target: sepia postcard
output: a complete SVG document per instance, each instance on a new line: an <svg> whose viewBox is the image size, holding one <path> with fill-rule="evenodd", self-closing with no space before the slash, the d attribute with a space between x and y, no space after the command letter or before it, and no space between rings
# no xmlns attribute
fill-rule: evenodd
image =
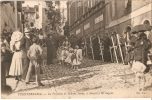
<svg viewBox="0 0 152 100"><path fill-rule="evenodd" d="M0 38L1 48L1 98L4 99L79 99L88 98L92 99L99 98L152 98L152 0L68 0L59 1L55 0L19 1L8 1L0 0L0 20L1 28Z"/></svg>

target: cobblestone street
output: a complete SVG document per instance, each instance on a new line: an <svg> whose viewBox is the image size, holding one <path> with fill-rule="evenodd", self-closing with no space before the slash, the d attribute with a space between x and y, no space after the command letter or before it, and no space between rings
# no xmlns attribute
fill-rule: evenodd
<svg viewBox="0 0 152 100"><path fill-rule="evenodd" d="M41 93L42 90L43 95L50 96L44 93L46 92L51 94L54 93L66 93L64 92L71 93L88 93L97 94L102 92L103 91L123 91L121 92L119 93L125 93L124 91L127 91L136 90L135 81L134 83L135 77L135 76L130 69L128 65L117 64L111 63L107 63L102 64L101 61L92 60L88 59L84 59L84 60L81 67L77 70L72 69L69 67L64 67L60 65L56 62L53 64L43 69L44 74L41 75L42 79L42 83L46 85L43 87L37 87L32 81L29 85L25 85L25 83L21 82L19 84L17 88L11 96L8 97L10 98L16 96L14 95L19 95L19 93ZM15 86L15 82L14 78L8 78L7 80L7 84L11 86L13 89ZM147 91L151 91L152 90L151 86L146 88ZM113 94L113 92L109 92L109 94ZM129 95L130 92L125 92ZM127 94L125 94L125 97L127 97ZM33 80L34 82L34 78L33 76ZM27 98L29 97L27 96L26 96ZM53 94L56 95L58 94ZM75 94L70 94L73 95Z"/></svg>

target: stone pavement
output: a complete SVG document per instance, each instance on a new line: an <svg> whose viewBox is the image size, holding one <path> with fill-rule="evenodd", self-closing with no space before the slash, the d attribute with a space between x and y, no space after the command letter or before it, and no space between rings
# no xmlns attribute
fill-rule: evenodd
<svg viewBox="0 0 152 100"><path fill-rule="evenodd" d="M27 97L33 98L37 98L34 96L28 96L22 97L24 96L17 96L21 93L43 93L41 94L36 97L41 96L38 98L48 97L59 98L59 96L62 96L62 94L68 94L72 96L72 97L77 96L75 97L81 96L87 96L83 94L89 93L88 97L92 95L94 95L97 97L107 97L111 94L111 95L115 93L114 97L120 96L120 95L116 95L116 92L111 92L114 91L119 91L119 94L123 93L122 94L123 97L127 96L127 93L128 93L128 96L131 96L128 91L136 90L136 86L134 80L135 80L135 76L128 65L117 64L111 63L106 63L102 64L101 61L86 59L85 58L81 66L78 70L71 69L70 67L66 66L64 67L60 65L56 62L56 64L53 64L44 68L43 69L44 74L41 75L42 79L42 83L46 85L43 87L37 87L32 81L29 85L25 85L25 83L21 82L19 84L17 88L12 95L9 96L9 98L15 98L13 97L20 98L29 98ZM7 80L7 84L14 88L16 83L15 82L14 78L8 78ZM146 87L146 91L150 91L152 90L152 86ZM96 95L99 94L106 94L105 91L106 91L108 95ZM32 79L33 81L34 79L34 75ZM76 93L80 94L76 95ZM148 95L149 92L146 94ZM125 92L123 91L127 91L127 92ZM72 98L71 97L67 97L70 98Z"/></svg>

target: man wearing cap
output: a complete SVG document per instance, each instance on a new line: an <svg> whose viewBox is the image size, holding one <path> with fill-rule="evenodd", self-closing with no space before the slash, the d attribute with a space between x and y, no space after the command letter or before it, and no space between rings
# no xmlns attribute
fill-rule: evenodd
<svg viewBox="0 0 152 100"><path fill-rule="evenodd" d="M32 43L29 31L28 29L25 29L25 33L24 31L25 35L24 38L25 42L24 47L25 45L24 49L25 47L25 51L26 55L28 50L29 50L29 48L32 44ZM22 79L25 80L28 69L30 60L28 59L30 58L27 58L24 63L23 70L23 72Z"/></svg>

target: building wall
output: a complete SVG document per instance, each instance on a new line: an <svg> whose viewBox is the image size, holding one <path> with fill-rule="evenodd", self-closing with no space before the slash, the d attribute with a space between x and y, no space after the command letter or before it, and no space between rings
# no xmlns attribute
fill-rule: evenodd
<svg viewBox="0 0 152 100"><path fill-rule="evenodd" d="M101 8L105 5L101 4L100 7L94 8L95 9L90 8L90 10L86 11L88 12L84 14L84 15L77 19L77 22L73 21L73 23L70 23L73 25L74 23L74 25L73 29L70 30L70 34L73 33L74 28L76 30L78 30L80 26L81 30L81 31L79 35L81 34L82 35L90 35L99 34L100 31L103 30L105 22L105 16L104 12L105 12L103 8L103 10L99 8ZM100 1L98 0L98 1L89 1L89 3L91 2L93 4L90 4L91 5L88 4L89 7L92 7ZM100 16L104 17L102 19L102 21L98 21ZM83 27L87 27L87 29L85 28ZM86 2L88 1L83 1ZM93 3L92 2L94 2L94 5ZM82 4L81 6L83 6ZM99 22L96 22L97 21Z"/></svg>
<svg viewBox="0 0 152 100"><path fill-rule="evenodd" d="M92 15L91 15L86 19L83 17L79 17L86 20L80 20L81 26L81 27L85 28L83 27L88 23L90 23L90 27L82 32L83 35L92 35L99 34L103 36L106 32L107 34L108 32L109 36L115 31L121 35L124 34L124 31L127 26L134 27L135 25L142 24L145 20L149 20L152 26L152 0L143 0L145 1L139 0L105 0L105 4L101 9L98 13L98 11ZM100 23L95 24L95 20L98 16L102 14L103 12L103 21L99 22ZM76 24L72 29L71 27L70 33L74 31L72 30L76 30L76 28L78 28L80 24ZM72 23L76 23L73 21L70 25L74 25ZM130 4L132 5L128 6L126 6ZM83 8L84 12L86 11ZM88 13L84 13L84 15L86 14ZM93 8L92 6L91 10Z"/></svg>
<svg viewBox="0 0 152 100"><path fill-rule="evenodd" d="M126 26L127 28L128 24L129 26L134 27L134 26L139 24L143 24L144 20L149 20L151 24L152 18L151 20L152 16L152 1L148 0L144 0L148 2L141 2L140 0L138 1L132 0L131 5L131 12L129 13L125 13L126 12L122 9L126 9L126 6L121 6L119 5L123 3L121 2L120 2L114 6L116 6L116 8L120 8L115 11L120 13L118 15L114 20L113 18L110 22L108 19L107 23L108 22L110 23L106 25L106 30L107 28L110 35L113 31L115 31L120 34L123 34L123 32ZM124 14L123 12L121 11L124 11ZM122 10L120 10L121 8ZM136 6L137 5L139 6Z"/></svg>
<svg viewBox="0 0 152 100"><path fill-rule="evenodd" d="M0 16L1 20L0 24L1 22L1 31L4 29L10 30L10 28L13 32L15 29L15 12L13 11L13 7L11 7L10 3L4 4L1 3L0 5L1 11ZM7 27L6 25L7 23Z"/></svg>
<svg viewBox="0 0 152 100"><path fill-rule="evenodd" d="M20 1L9 1L7 4L5 1L1 1L0 4L0 9L1 7L0 12L0 20L1 26L0 31L3 31L3 29L7 30L9 33L9 31L13 31L18 30L22 32L23 31L22 18L22 2Z"/></svg>

